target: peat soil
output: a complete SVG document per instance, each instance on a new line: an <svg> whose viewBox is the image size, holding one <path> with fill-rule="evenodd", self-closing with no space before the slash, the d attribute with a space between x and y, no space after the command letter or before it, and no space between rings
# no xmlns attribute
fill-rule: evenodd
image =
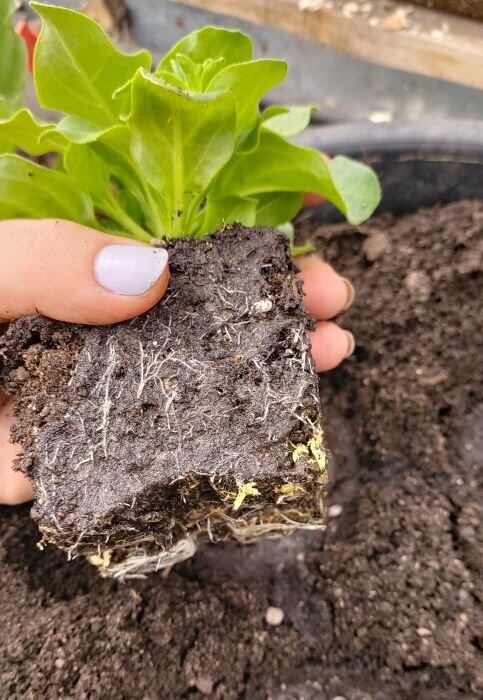
<svg viewBox="0 0 483 700"><path fill-rule="evenodd" d="M68 324L36 316L18 320L0 339L0 381L15 398L16 422L13 437L22 447L21 467L32 479L39 498L32 513L47 540L77 556L85 553L110 559L111 571L132 569L155 570L162 550L177 546L186 554L186 537L203 530L215 541L225 538L235 527L237 537L254 538L258 528L287 528L284 518L320 523L320 468L302 453L295 463L292 454L295 444L305 446L320 428L320 405L318 379L311 362L308 329L313 326L303 307L302 286L297 280L286 237L268 228L248 229L237 226L201 240L176 241L170 248L171 281L165 298L148 313L124 323L101 327ZM240 485L256 482L257 490L233 508ZM281 490L288 485L294 493L281 504Z"/></svg>
<svg viewBox="0 0 483 700"><path fill-rule="evenodd" d="M356 354L337 370L320 378L332 472L327 533L306 533L244 547L232 543L202 548L195 558L164 574L122 584L99 578L95 569L79 559L67 564L63 553L51 547L41 553L35 546L38 535L26 508L0 508L0 698L56 698L274 700L471 700L483 697L483 550L482 543L483 381L482 376L483 202L462 202L419 212L396 221L384 216L357 230L347 225L309 227L325 257L356 284L358 299L342 321L358 338ZM280 625L268 625L265 614L271 605L282 609L285 617Z"/></svg>

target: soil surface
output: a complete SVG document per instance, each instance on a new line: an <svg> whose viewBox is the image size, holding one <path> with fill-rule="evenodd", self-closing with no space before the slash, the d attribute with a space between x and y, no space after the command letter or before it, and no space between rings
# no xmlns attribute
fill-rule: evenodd
<svg viewBox="0 0 483 700"><path fill-rule="evenodd" d="M52 547L41 553L34 547L38 534L26 508L0 509L1 613L0 698L93 698L162 700L300 700L475 700L483 696L483 535L482 531L483 383L481 374L483 267L483 203L463 202L420 212L397 221L382 216L358 231L346 224L312 230L327 258L355 282L359 296L342 323L353 330L359 343L355 355L339 369L320 378L332 472L327 533L306 533L244 547L231 543L203 548L195 558L162 575L124 584L98 578L96 570L79 559L67 565L64 554Z"/></svg>

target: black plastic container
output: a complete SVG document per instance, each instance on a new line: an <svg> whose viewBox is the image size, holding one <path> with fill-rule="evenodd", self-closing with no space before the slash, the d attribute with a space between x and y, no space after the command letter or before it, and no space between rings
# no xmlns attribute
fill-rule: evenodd
<svg viewBox="0 0 483 700"><path fill-rule="evenodd" d="M348 123L335 126L310 127L297 143L316 148L331 155L342 154L354 157L371 165L379 176L384 194L377 212L390 211L396 214L410 213L421 207L468 198L483 199L483 122L446 120L437 122L395 122L384 124L360 123ZM325 204L312 208L313 215L327 221L337 221L341 218L332 206Z"/></svg>

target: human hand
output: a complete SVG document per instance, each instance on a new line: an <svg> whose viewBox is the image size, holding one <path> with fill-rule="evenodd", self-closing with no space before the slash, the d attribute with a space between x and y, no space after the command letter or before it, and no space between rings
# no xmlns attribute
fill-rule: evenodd
<svg viewBox="0 0 483 700"><path fill-rule="evenodd" d="M147 247L125 238L113 237L70 222L49 220L33 221L0 221L0 322L7 322L24 315L39 313L58 320L76 323L103 325L129 319L146 311L159 301L167 288L169 277L167 254L163 249ZM311 335L313 355L317 371L332 369L353 350L354 342L352 336L327 319L332 318L349 305L353 297L352 287L328 265L312 256L297 259L306 294L305 303L310 313L317 319L317 328ZM13 505L31 500L34 496L30 482L21 472L12 470L12 463L20 447L9 443L9 431L13 420L11 399L0 392L0 503Z"/></svg>
<svg viewBox="0 0 483 700"><path fill-rule="evenodd" d="M104 234L71 222L47 220L29 221L0 221L0 323L10 321L21 316L39 313L54 319L76 323L101 325L114 323L134 317L146 311L159 301L167 288L169 276L167 251L160 248L152 248L127 239ZM33 493L30 483L22 473L11 468L19 448L8 441L10 427L13 421L11 401L0 391L0 504L17 504L33 499Z"/></svg>
<svg viewBox="0 0 483 700"><path fill-rule="evenodd" d="M296 257L296 263L300 271L299 276L303 281L304 301L307 310L312 317L316 319L316 328L314 332L309 333L312 345L312 353L317 373L332 370L355 351L355 340L353 335L330 320L350 307L355 297L355 291L350 281L342 277L329 265L315 255Z"/></svg>

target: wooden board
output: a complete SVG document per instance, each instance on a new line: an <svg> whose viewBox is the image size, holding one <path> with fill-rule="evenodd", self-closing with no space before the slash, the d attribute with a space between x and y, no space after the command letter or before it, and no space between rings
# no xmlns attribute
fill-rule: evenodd
<svg viewBox="0 0 483 700"><path fill-rule="evenodd" d="M321 43L371 62L483 89L483 23L410 4L384 0L351 1L343 0L175 0L182 4L278 28Z"/></svg>
<svg viewBox="0 0 483 700"><path fill-rule="evenodd" d="M411 0L414 2L436 8L471 17L478 19L483 19L483 4L482 0Z"/></svg>

